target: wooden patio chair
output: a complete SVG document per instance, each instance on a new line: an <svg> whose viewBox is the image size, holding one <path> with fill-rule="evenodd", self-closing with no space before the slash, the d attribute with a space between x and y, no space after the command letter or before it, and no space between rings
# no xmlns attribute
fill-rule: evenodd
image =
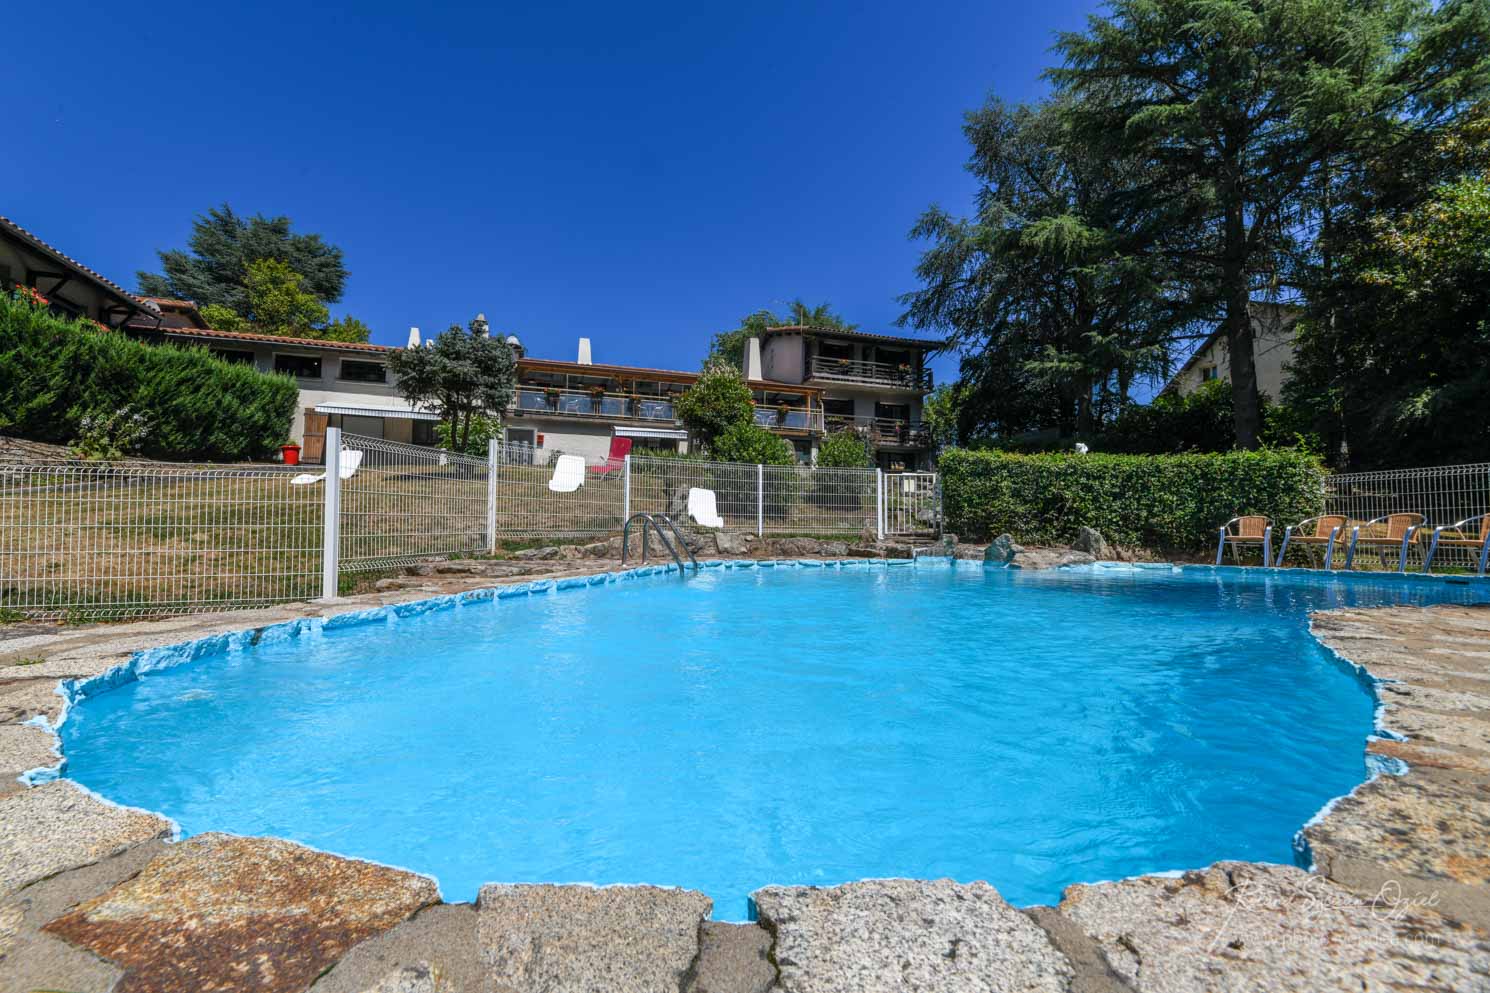
<svg viewBox="0 0 1490 993"><path fill-rule="evenodd" d="M1311 566L1314 567L1314 546L1325 545L1325 556L1324 569L1332 570L1333 556L1337 540L1342 537L1347 521L1345 515L1322 515L1285 528L1284 535L1275 565L1282 568L1286 553L1291 543L1304 546L1309 553Z"/></svg>
<svg viewBox="0 0 1490 993"><path fill-rule="evenodd" d="M1221 566L1225 549L1229 546L1232 551L1234 561L1240 565L1240 550L1243 545L1261 545L1263 558L1261 563L1265 566L1272 564L1271 543L1272 526L1269 518L1258 515L1245 515L1234 518L1220 527L1216 559L1216 566Z"/></svg>
<svg viewBox="0 0 1490 993"><path fill-rule="evenodd" d="M1345 569L1352 570L1358 544L1376 548L1380 551L1383 565L1387 564L1390 548L1398 548L1398 572L1404 572L1410 546L1416 542L1418 533L1425 523L1424 514L1400 512L1381 517L1352 527Z"/></svg>
<svg viewBox="0 0 1490 993"><path fill-rule="evenodd" d="M1482 577L1486 575L1487 563L1490 559L1490 512L1466 519L1451 525L1435 527L1426 553L1422 571L1428 573L1437 550L1441 547L1475 549L1479 550L1477 574ZM1479 521L1478 535L1474 535L1465 528Z"/></svg>

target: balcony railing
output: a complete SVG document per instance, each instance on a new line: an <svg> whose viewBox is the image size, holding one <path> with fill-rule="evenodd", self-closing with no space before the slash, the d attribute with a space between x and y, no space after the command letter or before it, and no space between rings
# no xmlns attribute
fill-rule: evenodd
<svg viewBox="0 0 1490 993"><path fill-rule="evenodd" d="M617 394L605 394L597 395L584 391L518 388L509 409L519 412L592 418L625 419L672 422L676 420L674 405L670 400Z"/></svg>
<svg viewBox="0 0 1490 993"><path fill-rule="evenodd" d="M933 388L931 371L927 369L918 373L911 367L891 364L814 356L810 362L809 378L817 381L883 386L889 388L929 391Z"/></svg>
<svg viewBox="0 0 1490 993"><path fill-rule="evenodd" d="M887 418L862 417L842 415L829 415L825 418L827 430L831 432L847 428L861 432L877 447L927 448L931 446L930 430L923 423Z"/></svg>
<svg viewBox="0 0 1490 993"><path fill-rule="evenodd" d="M784 410L771 406L756 406L754 412L754 421L757 425L768 428L811 431L821 432L823 427L822 411L802 408L789 407Z"/></svg>

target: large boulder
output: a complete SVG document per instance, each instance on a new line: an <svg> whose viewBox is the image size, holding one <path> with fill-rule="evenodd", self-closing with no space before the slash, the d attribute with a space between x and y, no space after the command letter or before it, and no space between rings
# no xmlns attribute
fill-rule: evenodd
<svg viewBox="0 0 1490 993"><path fill-rule="evenodd" d="M756 535L746 532L738 532L718 531L712 535L716 554L736 556L749 554L752 546L758 540Z"/></svg>
<svg viewBox="0 0 1490 993"><path fill-rule="evenodd" d="M799 558L816 556L822 554L821 547L823 543L817 539L806 537L791 537L773 540L773 545L776 556L787 558Z"/></svg>
<svg viewBox="0 0 1490 993"><path fill-rule="evenodd" d="M1067 549L1036 548L1038 549L1021 549L1014 561L1010 563L1010 567L1031 570L1039 570L1093 564L1096 559L1088 553Z"/></svg>
<svg viewBox="0 0 1490 993"><path fill-rule="evenodd" d="M1005 565L1011 564L1015 556L1025 550L1015 542L1011 534L1005 533L996 538L987 548L984 553L984 562Z"/></svg>
<svg viewBox="0 0 1490 993"><path fill-rule="evenodd" d="M1076 538L1072 541L1071 548L1076 551L1088 553L1098 560L1111 559L1111 550L1106 540L1100 532L1090 527L1082 526L1078 531Z"/></svg>

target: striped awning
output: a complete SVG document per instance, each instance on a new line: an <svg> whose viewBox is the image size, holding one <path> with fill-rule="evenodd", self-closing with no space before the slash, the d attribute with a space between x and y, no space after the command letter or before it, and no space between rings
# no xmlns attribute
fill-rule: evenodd
<svg viewBox="0 0 1490 993"><path fill-rule="evenodd" d="M683 429L643 427L617 426L613 429L615 435L624 437L687 440L688 432Z"/></svg>
<svg viewBox="0 0 1490 993"><path fill-rule="evenodd" d="M314 408L317 413L349 415L370 417L407 419L429 421L441 421L440 415L431 412L416 410L410 407L384 407L334 403L321 403Z"/></svg>

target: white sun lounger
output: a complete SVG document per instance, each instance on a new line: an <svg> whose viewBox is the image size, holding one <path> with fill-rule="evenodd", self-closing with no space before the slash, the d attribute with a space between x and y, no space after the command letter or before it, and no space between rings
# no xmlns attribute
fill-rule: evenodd
<svg viewBox="0 0 1490 993"><path fill-rule="evenodd" d="M701 526L713 528L723 528L726 524L717 511L716 495L713 490L694 487L689 490L687 507L689 515Z"/></svg>
<svg viewBox="0 0 1490 993"><path fill-rule="evenodd" d="M554 473L548 484L550 490L556 492L575 492L584 483L585 467L584 459L577 455L560 455L557 460Z"/></svg>
<svg viewBox="0 0 1490 993"><path fill-rule="evenodd" d="M359 469L364 453L358 450L344 450L340 455L338 476L343 480L350 479ZM318 474L302 473L291 479L291 485L306 485L325 480L326 472Z"/></svg>

